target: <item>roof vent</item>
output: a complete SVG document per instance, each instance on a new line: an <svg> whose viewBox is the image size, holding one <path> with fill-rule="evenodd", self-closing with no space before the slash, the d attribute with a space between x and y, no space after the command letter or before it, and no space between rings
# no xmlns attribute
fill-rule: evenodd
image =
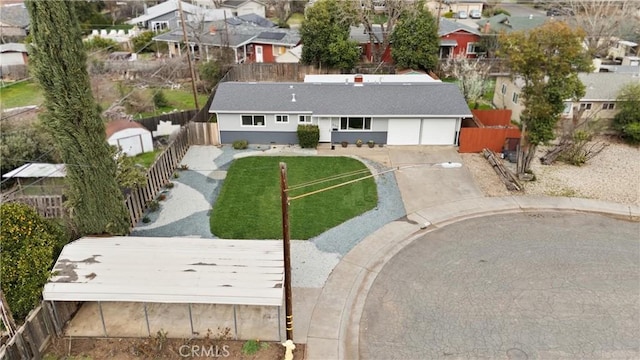
<svg viewBox="0 0 640 360"><path fill-rule="evenodd" d="M292 97L291 102L296 102L295 93L292 93Z"/></svg>
<svg viewBox="0 0 640 360"><path fill-rule="evenodd" d="M530 20L534 19L533 18L533 14L530 14L529 17Z"/></svg>
<svg viewBox="0 0 640 360"><path fill-rule="evenodd" d="M292 89L295 87L292 85L290 85L289 88Z"/></svg>

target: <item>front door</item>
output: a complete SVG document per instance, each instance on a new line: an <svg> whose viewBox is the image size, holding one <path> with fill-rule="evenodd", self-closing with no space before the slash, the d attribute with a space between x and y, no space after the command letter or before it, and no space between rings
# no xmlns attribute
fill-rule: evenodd
<svg viewBox="0 0 640 360"><path fill-rule="evenodd" d="M320 132L319 137L319 141L322 142L331 142L331 119L329 118L319 118L318 120L319 132Z"/></svg>
<svg viewBox="0 0 640 360"><path fill-rule="evenodd" d="M261 46L256 45L255 47L256 55L256 62L261 63L263 62L263 47Z"/></svg>

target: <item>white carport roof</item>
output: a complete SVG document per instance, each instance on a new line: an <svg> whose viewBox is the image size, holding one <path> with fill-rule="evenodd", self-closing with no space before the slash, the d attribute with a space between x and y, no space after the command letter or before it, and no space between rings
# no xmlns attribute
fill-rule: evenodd
<svg viewBox="0 0 640 360"><path fill-rule="evenodd" d="M283 301L284 261L282 240L230 240L187 238L112 237L85 237L66 245L54 266L53 275L44 288L43 297L45 301L104 301L129 302L228 304L266 306L281 306Z"/></svg>

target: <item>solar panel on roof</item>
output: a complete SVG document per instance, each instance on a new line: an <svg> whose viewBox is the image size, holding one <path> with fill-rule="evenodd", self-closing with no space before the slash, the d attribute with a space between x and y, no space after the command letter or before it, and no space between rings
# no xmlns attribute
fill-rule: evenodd
<svg viewBox="0 0 640 360"><path fill-rule="evenodd" d="M264 39L275 40L280 40L286 36L286 34L285 33L271 32L263 32L258 35L258 38Z"/></svg>

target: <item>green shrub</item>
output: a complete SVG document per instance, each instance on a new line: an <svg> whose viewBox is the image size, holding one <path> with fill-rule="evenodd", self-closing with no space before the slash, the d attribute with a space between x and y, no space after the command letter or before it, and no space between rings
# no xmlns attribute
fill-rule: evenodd
<svg viewBox="0 0 640 360"><path fill-rule="evenodd" d="M153 94L153 102L155 107L157 108L161 108L170 106L169 102L166 97L163 91L159 90Z"/></svg>
<svg viewBox="0 0 640 360"><path fill-rule="evenodd" d="M511 16L510 12L502 8L496 7L490 7L492 8L487 8L482 11L483 16L486 17L491 17L500 14L504 14L508 16Z"/></svg>
<svg viewBox="0 0 640 360"><path fill-rule="evenodd" d="M31 310L40 303L42 289L49 277L54 258L68 239L60 224L42 218L34 209L27 205L18 203L3 203L0 207L0 250L2 255L1 270L2 287L14 317L19 322L26 317Z"/></svg>
<svg viewBox="0 0 640 360"><path fill-rule="evenodd" d="M153 200L148 202L148 207L151 212L155 212L155 211L159 210L160 206L160 204L158 200Z"/></svg>
<svg viewBox="0 0 640 360"><path fill-rule="evenodd" d="M450 19L454 18L455 14L453 11L450 11L446 13L442 16L449 19Z"/></svg>
<svg viewBox="0 0 640 360"><path fill-rule="evenodd" d="M96 36L89 40L84 41L84 45L85 49L93 51L93 50L97 50L104 49L110 51L108 52L119 51L120 47L116 41Z"/></svg>
<svg viewBox="0 0 640 360"><path fill-rule="evenodd" d="M623 138L628 142L634 144L640 144L640 123L638 122L637 122L626 125L622 130L623 136Z"/></svg>
<svg viewBox="0 0 640 360"><path fill-rule="evenodd" d="M232 144L233 148L237 150L242 150L247 149L248 145L248 141L246 140L234 140Z"/></svg>
<svg viewBox="0 0 640 360"><path fill-rule="evenodd" d="M303 124L305 125L298 125L297 132L299 145L303 148L317 148L319 141L319 127L316 125Z"/></svg>
<svg viewBox="0 0 640 360"><path fill-rule="evenodd" d="M263 349L268 348L269 344L267 343L262 343L258 340L247 340L243 345L242 350L243 354L248 355L252 355L256 353L260 350Z"/></svg>

